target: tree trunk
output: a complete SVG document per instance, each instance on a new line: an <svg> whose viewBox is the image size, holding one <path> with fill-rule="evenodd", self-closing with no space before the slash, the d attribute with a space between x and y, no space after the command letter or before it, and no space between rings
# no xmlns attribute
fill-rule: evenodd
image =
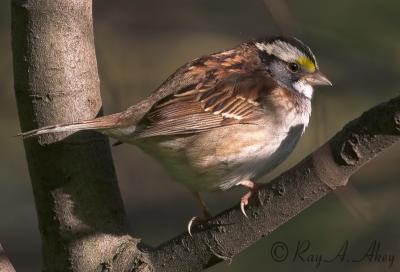
<svg viewBox="0 0 400 272"><path fill-rule="evenodd" d="M24 142L38 216L42 245L44 271L100 271L105 267L111 271L110 263L118 252L129 245L134 245L137 241L127 235L128 225L118 186L108 141L106 137L99 134L87 132L73 135L64 134L46 135L39 138L25 140ZM30 0L24 1L12 0L12 41L15 90L22 132L28 130L47 125L93 118L101 113L101 101L94 43L91 0Z"/></svg>

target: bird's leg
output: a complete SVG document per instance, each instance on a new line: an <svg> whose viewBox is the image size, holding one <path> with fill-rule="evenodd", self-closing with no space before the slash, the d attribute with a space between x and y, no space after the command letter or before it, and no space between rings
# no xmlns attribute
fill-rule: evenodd
<svg viewBox="0 0 400 272"><path fill-rule="evenodd" d="M197 222L202 222L212 217L204 201L201 197L200 193L196 192L192 192L193 196L200 206L203 213L203 217L192 217L192 218L189 222L187 227L189 235L192 236L191 232L191 228L194 223Z"/></svg>
<svg viewBox="0 0 400 272"><path fill-rule="evenodd" d="M202 198L199 192L192 192L193 196L198 203L201 208L202 212L203 212L203 216L208 219L209 218L211 217L211 213L210 213L206 204Z"/></svg>
<svg viewBox="0 0 400 272"><path fill-rule="evenodd" d="M245 216L246 217L248 217L245 211L245 207L248 203L248 201L254 192L256 192L258 188L258 185L252 181L250 180L245 180L240 182L236 185L240 185L250 190L241 197L240 207L242 212Z"/></svg>

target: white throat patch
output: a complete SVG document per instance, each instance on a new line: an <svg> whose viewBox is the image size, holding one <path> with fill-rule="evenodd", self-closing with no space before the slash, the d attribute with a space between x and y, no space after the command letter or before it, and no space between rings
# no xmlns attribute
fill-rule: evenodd
<svg viewBox="0 0 400 272"><path fill-rule="evenodd" d="M308 98L311 99L313 95L313 91L314 91L312 86L303 80L300 80L293 83L293 88Z"/></svg>

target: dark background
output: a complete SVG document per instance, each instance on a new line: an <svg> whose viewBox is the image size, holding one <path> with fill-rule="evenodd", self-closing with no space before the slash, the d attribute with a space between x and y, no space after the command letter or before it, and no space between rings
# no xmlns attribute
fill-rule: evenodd
<svg viewBox="0 0 400 272"><path fill-rule="evenodd" d="M153 90L180 65L200 55L232 47L244 41L267 34L284 32L295 35L310 45L317 57L321 68L334 84L334 88L318 88L315 94L311 124L294 153L281 167L263 179L268 179L297 162L326 141L348 121L356 117L370 107L399 94L400 86L400 1L379 1L365 0L351 1L339 0L335 1L225 0L114 1L96 0L94 4L95 37L105 113L120 111L137 102ZM373 240L381 241L380 254L394 254L397 259L390 271L400 271L400 215L399 208L400 147L397 145L369 164L351 179L351 185L325 198L264 239L234 258L230 264L226 262L213 267L208 271L313 271L317 264L291 260L298 241L311 240L311 246L306 255L323 254L327 259L335 256L345 241L349 241L348 258L360 258L368 249ZM41 265L40 244L36 215L22 141L12 136L20 132L13 90L10 27L10 1L0 1L0 125L2 131L0 138L0 241L18 271L38 271ZM184 231L188 220L200 212L190 195L183 187L173 182L158 164L132 146L124 145L112 149L123 197L134 235L142 238L147 243L155 245ZM342 262L324 263L319 267L319 271L388 271L388 264L365 260L361 262ZM212 211L216 213L238 202L241 190L234 190L230 192L206 194L206 199ZM270 252L272 244L278 241L284 241L289 247L289 259L280 263L273 261Z"/></svg>

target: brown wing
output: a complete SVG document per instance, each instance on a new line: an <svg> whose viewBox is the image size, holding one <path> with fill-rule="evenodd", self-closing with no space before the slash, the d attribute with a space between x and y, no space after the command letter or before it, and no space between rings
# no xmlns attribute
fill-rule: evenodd
<svg viewBox="0 0 400 272"><path fill-rule="evenodd" d="M262 72L247 73L231 72L222 76L217 80L209 81L204 84L196 84L175 93L166 97L154 105L153 107L146 115L137 134L139 138L165 135L186 134L197 133L218 127L241 123L256 123L262 112L262 108L260 102L264 96L274 87L273 81Z"/></svg>
<svg viewBox="0 0 400 272"><path fill-rule="evenodd" d="M131 126L133 124L143 125L147 119L146 114L153 109L155 105L161 101L166 101L176 94L183 93L192 90L197 90L210 89L218 83L233 74L248 72L249 73L260 67L261 61L253 46L247 44L243 44L230 50L220 52L198 58L182 66L178 69L166 80L149 96L140 102L130 107L119 115L117 124L121 127Z"/></svg>
<svg viewBox="0 0 400 272"><path fill-rule="evenodd" d="M180 67L169 77L149 96L137 104L130 107L120 115L118 123L122 127L138 123L145 115L158 101L163 100L172 95L178 92L182 92L208 84L210 87L229 73L236 73L242 71L250 64L251 65L258 61L256 54L249 54L250 47L243 45L236 48L208 55L198 58Z"/></svg>

